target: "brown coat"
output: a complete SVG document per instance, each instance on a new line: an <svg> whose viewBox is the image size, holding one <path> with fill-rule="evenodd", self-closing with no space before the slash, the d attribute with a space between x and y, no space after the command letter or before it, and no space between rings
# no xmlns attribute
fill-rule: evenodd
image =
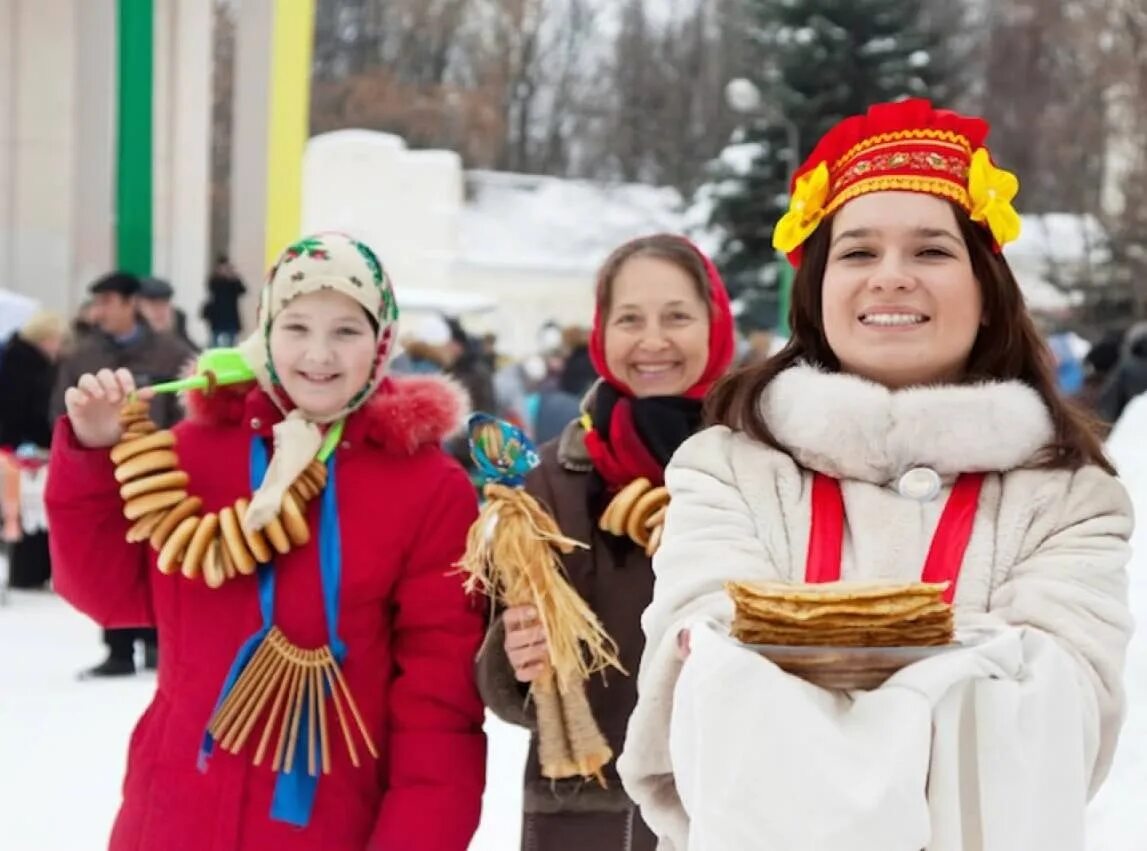
<svg viewBox="0 0 1147 851"><path fill-rule="evenodd" d="M591 467L579 422L573 422L558 439L541 447L541 462L527 480L526 489L552 511L564 534L591 545L564 558L564 567L575 589L589 603L619 647L621 661L629 677L611 669L587 682L587 696L596 720L616 756L622 751L628 720L636 702L636 677L644 642L639 618L652 598L653 577L650 560L632 543L613 540L598 530L587 503ZM563 840L574 835L598 838L594 851L653 849L655 844L621 785L612 762L605 769L607 789L579 780L551 781L541 776L535 740L531 748L525 774L523 847L542 849L575 848ZM477 662L478 686L488 707L506 722L534 729L533 705L528 704L526 687L517 682L503 650L504 630L500 618L488 633ZM587 834L580 831L590 815L601 816Z"/></svg>
<svg viewBox="0 0 1147 851"><path fill-rule="evenodd" d="M95 373L102 369L128 368L138 386L145 386L177 378L184 364L195 355L193 350L182 340L169 333L154 332L146 323L139 321L140 333L137 339L125 345L118 344L109 336L99 331L92 331L81 339L74 351L61 361L49 413L53 420L65 412L64 394L84 373ZM156 396L151 405L151 417L162 428L170 427L182 418L183 412L177 396L170 394Z"/></svg>

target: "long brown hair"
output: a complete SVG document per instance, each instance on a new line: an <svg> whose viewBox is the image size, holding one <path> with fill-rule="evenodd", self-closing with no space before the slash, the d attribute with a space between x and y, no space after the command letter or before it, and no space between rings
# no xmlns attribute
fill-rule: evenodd
<svg viewBox="0 0 1147 851"><path fill-rule="evenodd" d="M969 356L964 377L965 382L1020 380L1036 390L1050 413L1055 435L1035 463L1040 468L1072 469L1093 463L1110 473L1116 472L1104 454L1098 422L1057 391L1052 357L1026 309L1020 288L1004 258L994 251L988 231L973 222L962 209L953 205L960 230L969 251L973 272L980 285L986 324L981 328ZM779 373L803 361L834 373L840 371L840 362L827 342L822 319L822 288L831 237L831 219L826 219L804 246L802 262L794 277L790 315L791 337L782 350L769 360L732 371L714 386L706 400L706 425L721 424L740 431L781 451L785 451L766 424L758 402L766 387Z"/></svg>

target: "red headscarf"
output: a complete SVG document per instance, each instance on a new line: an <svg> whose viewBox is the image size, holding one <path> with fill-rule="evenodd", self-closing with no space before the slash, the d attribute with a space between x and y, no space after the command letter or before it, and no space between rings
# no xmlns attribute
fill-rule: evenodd
<svg viewBox="0 0 1147 851"><path fill-rule="evenodd" d="M700 400L731 365L735 351L734 324L729 297L723 281L710 259L691 242L683 237L677 237L693 251L702 262L707 276L710 313L708 358L705 369L696 383L682 394L675 407L672 400L635 400L632 389L611 372L606 362L604 344L604 318L600 301L596 310L589 346L591 360L597 372L609 384L598 395L607 399L605 405L600 397L592 414L604 421L594 422L586 434L586 447L595 468L612 491L642 476L658 485L662 483L667 457L688 434L685 424L690 413L682 408L694 408L693 420L699 421ZM637 410L644 403L659 403L662 409L643 413ZM654 429L660 429L661 434L649 435Z"/></svg>

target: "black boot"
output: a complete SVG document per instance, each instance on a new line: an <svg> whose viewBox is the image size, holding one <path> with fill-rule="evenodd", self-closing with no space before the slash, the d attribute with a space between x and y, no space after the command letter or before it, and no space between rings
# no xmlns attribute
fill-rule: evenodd
<svg viewBox="0 0 1147 851"><path fill-rule="evenodd" d="M110 655L104 662L80 673L79 679L84 680L133 675L135 674L135 665L131 659L122 659Z"/></svg>

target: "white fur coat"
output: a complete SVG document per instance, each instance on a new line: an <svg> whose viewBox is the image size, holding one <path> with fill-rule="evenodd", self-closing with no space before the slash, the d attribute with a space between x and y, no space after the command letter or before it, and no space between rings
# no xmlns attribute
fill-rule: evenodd
<svg viewBox="0 0 1147 851"><path fill-rule="evenodd" d="M1131 506L1121 483L1097 467L1068 470L1025 469L1053 434L1049 414L1034 390L1018 382L890 390L858 378L798 365L771 382L760 402L767 422L790 456L720 426L705 430L684 443L667 469L666 481L672 496L662 545L653 562L656 579L654 597L642 620L647 642L639 674L639 697L618 768L627 790L667 848L685 848L689 822L677 792L668 742L675 687L681 668L675 649L680 628L705 617L728 625L733 610L722 585L728 579L803 581L810 521L810 496L814 470L841 479L847 521L841 578L918 581L935 527L955 476L962 472L987 472L955 599L958 626L1009 624L1039 629L1053 636L1076 663L1084 727L1080 734L1089 775L1082 781L1093 793L1107 772L1123 715L1122 669L1132 624L1126 598ZM908 468L926 466L940 473L945 487L936 499L923 503L898 495L895 482Z"/></svg>

